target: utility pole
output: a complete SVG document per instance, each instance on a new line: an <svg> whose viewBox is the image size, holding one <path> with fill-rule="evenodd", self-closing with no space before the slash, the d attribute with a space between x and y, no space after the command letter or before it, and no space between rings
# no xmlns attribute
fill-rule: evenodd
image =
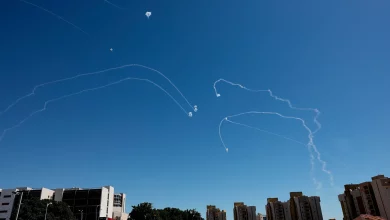
<svg viewBox="0 0 390 220"><path fill-rule="evenodd" d="M18 216L20 211L21 204L23 197L23 190L21 193L21 197L20 198L17 212L16 216L16 220L18 220ZM15 192L11 192L17 195L20 193L16 191L13 191Z"/></svg>

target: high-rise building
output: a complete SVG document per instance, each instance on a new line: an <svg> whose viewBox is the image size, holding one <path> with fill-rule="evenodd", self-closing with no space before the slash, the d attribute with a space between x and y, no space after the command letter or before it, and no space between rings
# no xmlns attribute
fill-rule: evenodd
<svg viewBox="0 0 390 220"><path fill-rule="evenodd" d="M266 212L267 218L269 220L283 220L285 219L284 208L283 203L278 200L278 198L267 198Z"/></svg>
<svg viewBox="0 0 390 220"><path fill-rule="evenodd" d="M378 208L379 208L380 216L386 219L390 219L390 178L386 177L383 175L379 175L372 177L372 185L376 200Z"/></svg>
<svg viewBox="0 0 390 220"><path fill-rule="evenodd" d="M212 205L208 205L207 208L206 216L206 220L226 220L226 212L225 210L219 211L221 210L215 207L217 206Z"/></svg>
<svg viewBox="0 0 390 220"><path fill-rule="evenodd" d="M254 206L247 206L242 202L235 202L233 211L234 213L234 220L256 220L256 207Z"/></svg>
<svg viewBox="0 0 390 220"><path fill-rule="evenodd" d="M365 213L374 216L380 216L379 209L376 200L373 188L371 182L364 182L360 184L360 189L362 197L364 208L365 206Z"/></svg>
<svg viewBox="0 0 390 220"><path fill-rule="evenodd" d="M386 219L390 219L390 199L389 195L390 191L390 178L388 178L383 175L379 175L372 178L372 182L365 182L358 184L352 184L344 185L345 189L344 193L338 196L341 206L343 212L344 220L351 220L356 218L359 216L366 214L374 216L380 216Z"/></svg>
<svg viewBox="0 0 390 220"><path fill-rule="evenodd" d="M53 199L54 191L46 188L34 189L33 189L29 187L16 187L18 188L10 189L6 189L2 190L0 197L0 220L10 220L12 211L14 207L14 203L19 204L23 203L23 199L31 197L41 199L39 200L49 199Z"/></svg>
<svg viewBox="0 0 390 220"><path fill-rule="evenodd" d="M323 220L322 212L320 204L320 197L314 196L311 197L305 196L300 192L290 192L290 199L286 202L282 202L277 199L279 198L268 198L266 207L267 217L270 220Z"/></svg>
<svg viewBox="0 0 390 220"><path fill-rule="evenodd" d="M256 220L256 206L247 206L248 220Z"/></svg>

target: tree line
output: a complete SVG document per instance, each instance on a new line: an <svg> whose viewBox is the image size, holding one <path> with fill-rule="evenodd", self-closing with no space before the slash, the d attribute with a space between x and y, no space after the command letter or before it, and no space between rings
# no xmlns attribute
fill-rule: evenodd
<svg viewBox="0 0 390 220"><path fill-rule="evenodd" d="M194 209L181 210L177 208L170 208L170 207L162 209L157 209L153 208L152 204L150 203L145 202L132 207L133 208L129 216L128 220L204 220L201 216L201 214Z"/></svg>
<svg viewBox="0 0 390 220"><path fill-rule="evenodd" d="M27 195L25 199L24 197L19 211L18 220L43 220L46 213L46 220L78 220L73 213L67 204L63 202L58 202L51 200L41 200L37 198L31 197ZM144 202L132 207L133 208L129 215L128 220L205 220L201 216L201 214L194 209L181 210L177 208L173 208L169 207L162 209L154 209L151 203ZM12 220L16 219L19 201L15 200L13 209L11 217Z"/></svg>

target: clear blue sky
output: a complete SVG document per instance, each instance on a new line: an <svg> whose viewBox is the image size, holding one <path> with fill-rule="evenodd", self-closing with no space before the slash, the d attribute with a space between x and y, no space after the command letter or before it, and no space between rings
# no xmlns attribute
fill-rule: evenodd
<svg viewBox="0 0 390 220"><path fill-rule="evenodd" d="M389 86L390 54L389 1L208 1L143 1L111 0L127 10L120 10L102 1L78 0L60 1L30 0L54 12L83 29L87 35L46 12L19 1L1 1L0 14L0 109L4 109L14 100L30 92L35 84L132 63L147 65L164 73L175 83L192 104L199 106L199 112L189 119L170 98L151 84L135 81L65 99L48 106L47 110L33 117L20 127L9 132L0 144L0 188L23 186L56 188L77 186L86 187L113 185L116 191L128 193L128 207L145 201L151 202L158 208L166 207L195 208L204 214L207 203L228 211L228 218L232 219L233 202L238 201L257 206L257 211L263 213L267 197L277 197L287 201L290 191L302 191L307 195L321 195L324 218L343 218L337 197L344 184L363 182L380 173L390 175L388 163L389 147L388 125L390 121ZM225 84L220 85L221 98L216 98L211 84L220 77L258 89L271 89L276 95L290 99L298 107L316 107L323 113L319 119L323 127L316 135L315 142L335 179L335 186L331 188L328 178L316 163L314 175L324 186L317 191L311 180L309 154L305 147L267 134L230 124L223 124L222 134L230 152L225 152L218 136L218 124L223 117L248 110L275 111L304 118L313 129L312 113L292 111L285 105L274 101L264 94L251 94ZM131 76L147 78L161 85L188 109L180 95L158 74L135 67L131 67L101 75L44 87L0 117L1 131L21 120L31 112L41 108L45 100ZM257 116L236 118L241 122L306 142L308 135L299 123L270 116ZM147 10L153 12L149 21L144 15Z"/></svg>

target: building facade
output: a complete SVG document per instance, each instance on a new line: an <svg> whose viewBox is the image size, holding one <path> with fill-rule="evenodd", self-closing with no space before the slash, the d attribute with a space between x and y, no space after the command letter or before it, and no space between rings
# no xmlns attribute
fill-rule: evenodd
<svg viewBox="0 0 390 220"><path fill-rule="evenodd" d="M236 202L235 201L233 210L234 216L234 220L256 220L256 207L254 206L247 206L242 202Z"/></svg>
<svg viewBox="0 0 390 220"><path fill-rule="evenodd" d="M208 205L207 208L206 216L206 220L226 220L226 211L224 210L221 211L220 209L216 208L216 206L212 205Z"/></svg>
<svg viewBox="0 0 390 220"><path fill-rule="evenodd" d="M19 187L12 189L3 189L0 195L0 220L10 220L13 209L18 208L18 204L22 204L24 199L31 198L37 198L41 200L48 199L48 200L61 201L67 204L77 219L84 220L94 220L98 219L100 220L104 219L127 220L128 215L125 211L126 194L117 194L115 198L117 199L114 205L114 188L111 186L102 186L104 187L86 189L78 188L68 188L70 189L60 188L53 190L45 188L35 189L27 187Z"/></svg>
<svg viewBox="0 0 390 220"><path fill-rule="evenodd" d="M386 177L383 175L380 175L372 177L372 185L376 200L379 210L380 216L386 219L390 219L390 178Z"/></svg>
<svg viewBox="0 0 390 220"><path fill-rule="evenodd" d="M388 178L383 175L378 175L373 177L371 182L365 182L358 184L352 184L344 185L345 189L344 193L338 196L343 213L343 220L351 220L365 214L375 216L380 216L386 219L390 219L390 178Z"/></svg>
<svg viewBox="0 0 390 220"><path fill-rule="evenodd" d="M311 197L305 196L300 192L290 192L290 199L286 202L282 202L277 199L279 198L268 198L267 201L266 210L267 214L267 218L271 220L323 220L322 212L320 204L320 197L314 196Z"/></svg>
<svg viewBox="0 0 390 220"><path fill-rule="evenodd" d="M55 194L54 201L61 201L67 204L76 217L77 219L86 220L94 220L102 218L107 220L107 218L112 219L113 213L114 189L112 186L103 186L105 187L85 189L79 188L71 188L69 189L59 188L55 190Z"/></svg>
<svg viewBox="0 0 390 220"><path fill-rule="evenodd" d="M34 189L33 189L29 187L16 187L18 188L10 189L6 189L2 190L2 192L0 196L0 220L10 220L13 209L15 206L18 207L18 204L22 204L24 199L34 197L32 198L37 198L41 200L48 199L48 200L52 200L54 195L54 191L46 188Z"/></svg>

